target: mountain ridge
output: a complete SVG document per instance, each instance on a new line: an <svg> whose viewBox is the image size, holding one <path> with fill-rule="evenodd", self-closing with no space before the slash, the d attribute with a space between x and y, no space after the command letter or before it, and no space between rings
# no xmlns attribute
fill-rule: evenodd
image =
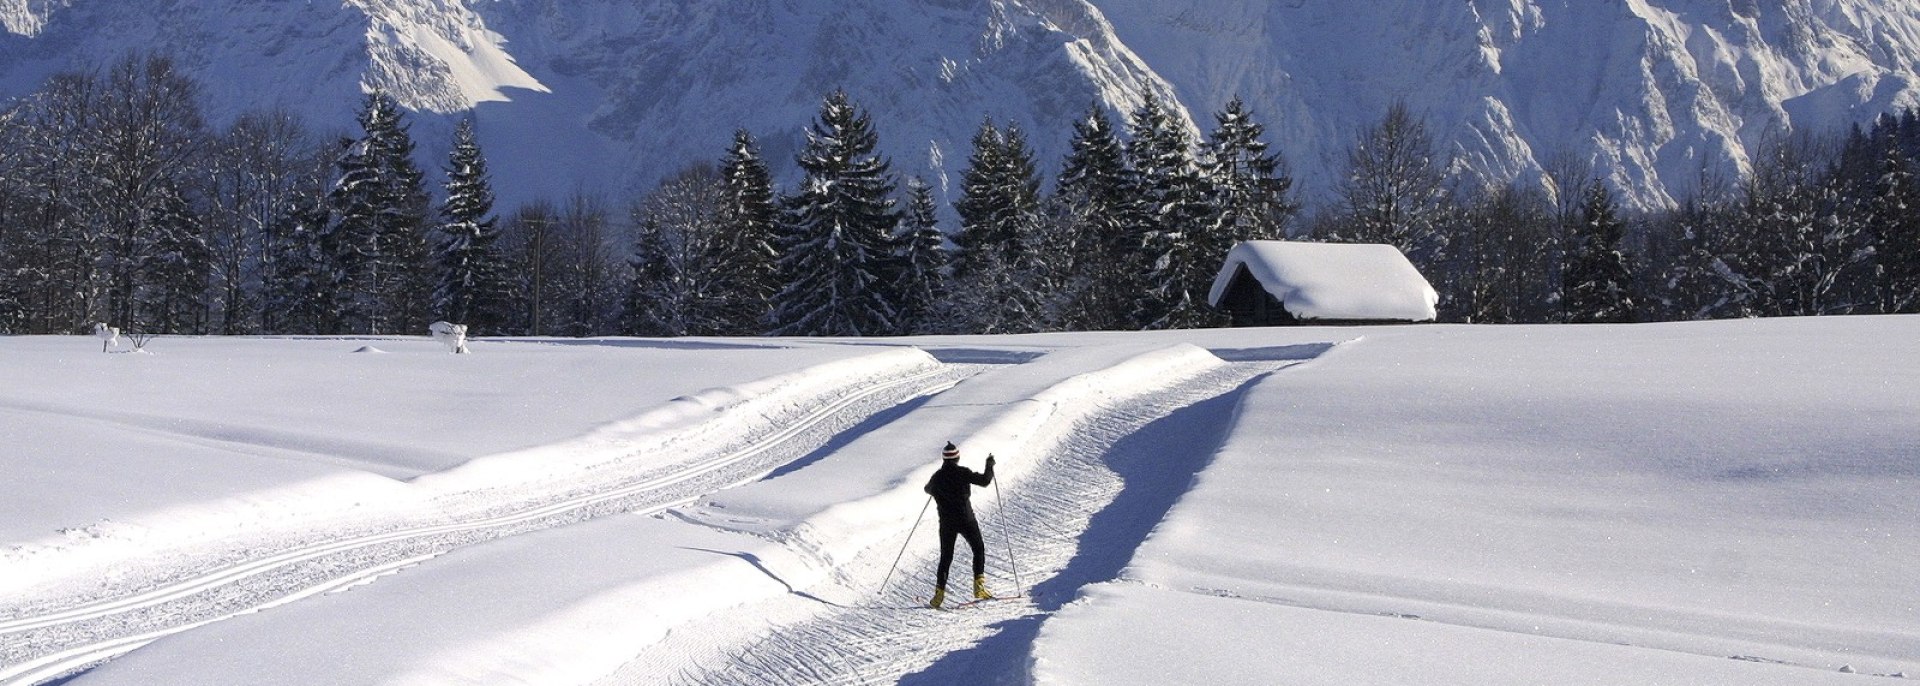
<svg viewBox="0 0 1920 686"><path fill-rule="evenodd" d="M247 109L281 104L321 131L349 130L360 91L381 88L413 111L424 161L441 159L454 120L474 113L503 198L509 202L589 191L631 198L687 164L717 159L736 127L755 132L778 170L797 148L822 94L841 87L870 111L898 172L923 175L948 194L983 117L1023 126L1047 166L1064 153L1070 120L1092 103L1124 113L1154 90L1199 129L1211 126L1210 111L1239 95L1251 105L1311 200L1327 199L1355 135L1397 101L1428 117L1437 141L1467 175L1491 183L1543 184L1544 168L1566 158L1608 181L1635 207L1671 206L1709 174L1737 179L1767 140L1789 130L1836 131L1920 101L1920 8L1863 0L1470 0L1453 4L1405 0L954 0L882 1L344 0L309 2L186 2L182 0L0 0L0 96L22 96L56 71L139 51L170 53L203 84L209 118L221 124Z"/></svg>

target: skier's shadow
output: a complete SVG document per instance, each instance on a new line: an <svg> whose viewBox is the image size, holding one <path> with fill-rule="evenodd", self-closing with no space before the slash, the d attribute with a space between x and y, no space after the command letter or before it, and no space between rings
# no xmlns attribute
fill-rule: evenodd
<svg viewBox="0 0 1920 686"><path fill-rule="evenodd" d="M949 653L920 672L902 675L897 683L903 685L996 684L1025 684L1026 660L1046 615L1036 614L1000 622L992 627L998 631L970 648Z"/></svg>
<svg viewBox="0 0 1920 686"><path fill-rule="evenodd" d="M829 606L839 608L843 606L795 588L778 575L768 568L758 556L744 551L732 552L696 547L680 546L681 549L739 558L785 587L788 593Z"/></svg>
<svg viewBox="0 0 1920 686"><path fill-rule="evenodd" d="M881 411L867 418L853 428L834 435L828 442L806 455L778 467L762 477L761 481L772 480L807 467L833 454L853 441L910 413L932 400L935 396L929 395L919 397Z"/></svg>
<svg viewBox="0 0 1920 686"><path fill-rule="evenodd" d="M1036 585L1029 592L1039 613L996 623L997 632L970 648L949 653L920 672L902 676L898 684L1025 683L1028 659L1042 623L1056 610L1075 599L1083 585L1115 579L1132 558L1137 548L1190 486L1194 477L1204 468L1229 429L1233 410L1243 395L1264 374L1227 393L1178 410L1117 441L1107 452L1104 463L1125 481L1112 502L1094 515L1079 538L1075 555L1057 575Z"/></svg>

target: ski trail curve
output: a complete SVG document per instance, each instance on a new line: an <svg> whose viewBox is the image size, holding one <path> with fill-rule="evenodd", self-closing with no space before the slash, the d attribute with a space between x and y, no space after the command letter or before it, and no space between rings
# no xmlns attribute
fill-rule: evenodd
<svg viewBox="0 0 1920 686"><path fill-rule="evenodd" d="M647 649L597 686L660 683L864 684L869 683L979 683L1018 677L1040 623L1086 584L1112 579L1223 440L1241 390L1260 377L1300 360L1229 363L1156 393L1116 402L1080 419L1065 440L1044 456L1034 475L1002 494L1005 511L1000 511L989 492L975 494L988 548L989 588L1002 595L1018 589L1028 597L993 601L946 613L923 607L931 589L938 549L927 526L922 526L888 589L875 590L906 533L853 561L852 569L817 588L798 590L782 599L727 611L679 631ZM965 546L956 555L956 590L964 591ZM1007 552L1011 546L1020 576L1030 588L1015 589Z"/></svg>
<svg viewBox="0 0 1920 686"><path fill-rule="evenodd" d="M537 495L505 490L454 494L443 503L457 512L433 522L409 522L352 531L311 532L306 540L275 548L268 554L187 571L164 584L131 594L0 619L0 686L40 683L126 653L164 636L375 579L463 546L611 514L659 512L734 484L756 479L812 451L841 432L884 410L951 388L984 366L931 364L866 384L852 384L840 394L786 416L764 418L766 429L747 432L670 465L624 474L582 474L574 481L546 485Z"/></svg>

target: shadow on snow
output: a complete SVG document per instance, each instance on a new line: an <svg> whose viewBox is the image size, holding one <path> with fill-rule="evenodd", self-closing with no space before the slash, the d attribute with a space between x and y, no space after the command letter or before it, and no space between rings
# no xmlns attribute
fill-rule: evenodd
<svg viewBox="0 0 1920 686"><path fill-rule="evenodd" d="M800 470L838 451L857 438L864 436L896 420L917 409L939 394L919 397L881 411L871 416L852 428L835 434L829 441L806 455L778 467L763 477L761 481L770 480ZM937 455L938 446L924 449L928 455Z"/></svg>
<svg viewBox="0 0 1920 686"><path fill-rule="evenodd" d="M1044 619L1075 598L1081 586L1116 579L1151 531L1189 488L1196 475L1211 461L1214 450L1225 439L1237 404L1250 387L1266 377L1263 373L1224 394L1174 411L1116 442L1104 457L1106 466L1124 479L1122 488L1111 503L1093 515L1078 540L1076 553L1058 574L1036 585L1029 592L1041 613L995 624L998 631L971 648L951 652L920 672L902 676L899 684L1021 683L1030 650ZM1285 346L1289 348L1311 348L1316 346Z"/></svg>

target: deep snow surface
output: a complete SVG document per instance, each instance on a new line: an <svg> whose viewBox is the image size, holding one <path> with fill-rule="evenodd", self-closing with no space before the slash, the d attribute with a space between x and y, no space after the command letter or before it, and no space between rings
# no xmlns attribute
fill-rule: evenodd
<svg viewBox="0 0 1920 686"><path fill-rule="evenodd" d="M1443 327L1376 331L1312 363L1273 377L1249 394L1228 443L1123 572L1125 587L1101 592L1048 625L1040 638L1036 663L1061 683L1151 683L1160 652L1189 653L1196 667L1238 653L1214 639L1259 623L1284 645L1293 634L1383 641L1378 670L1342 651L1284 652L1263 675L1373 673L1380 684L1406 681L1416 665L1439 663L1439 682L1485 682L1487 657L1515 656L1495 671L1501 683L1565 682L1532 663L1626 661L1535 638L1545 636L1717 657L1746 656L1797 663L1811 669L1920 673L1920 576L1913 575L1920 508L1911 492L1920 477L1920 368L1911 318L1853 318L1608 327ZM1722 665L1663 678L1664 683L1807 683L1815 672ZM1183 628L1153 642L1119 629L1155 621L1173 610ZM1419 616L1423 622L1395 624L1301 612L1302 608L1354 615ZM1590 677L1602 683L1654 683L1611 670ZM1456 648L1474 655L1451 663L1440 656ZM1460 626L1490 629L1458 642Z"/></svg>
<svg viewBox="0 0 1920 686"><path fill-rule="evenodd" d="M0 656L88 643L50 629L16 630L84 600L242 563L267 529L309 546L392 527L419 532L417 548L355 548L381 576L166 636L77 676L73 683L648 683L726 679L837 681L1116 683L1859 683L1867 674L1920 673L1920 589L1913 576L1920 513L1909 494L1919 473L1920 317L1863 317L1623 326L1327 328L824 341L475 341L473 355L451 356L426 339L158 339L148 355L102 355L91 337L0 338L0 432L11 447L0 466L27 497L1 503ZM1035 597L949 615L916 609L935 550L922 523L885 591L878 588L909 535L936 449L952 439L974 467L987 451L1001 457L1000 492L975 494L990 535L990 586ZM430 533L609 491L634 494L484 534ZM325 560L237 583L288 583L345 566ZM207 593L152 607L191 612L198 598L263 598ZM1016 551L1024 577L1015 585L1004 550ZM122 410L125 396L173 399Z"/></svg>

